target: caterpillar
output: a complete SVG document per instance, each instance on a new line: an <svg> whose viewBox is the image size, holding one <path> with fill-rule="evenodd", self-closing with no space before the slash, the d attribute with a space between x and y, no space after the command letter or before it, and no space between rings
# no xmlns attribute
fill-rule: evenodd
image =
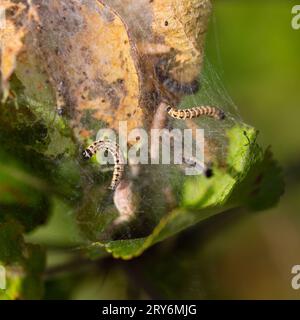
<svg viewBox="0 0 300 320"><path fill-rule="evenodd" d="M117 187L121 180L123 176L124 170L124 160L118 144L109 140L97 140L82 152L82 155L85 160L88 160L100 150L104 150L111 153L113 157L114 161L114 168L112 180L110 185L109 188L110 189L114 191Z"/></svg>
<svg viewBox="0 0 300 320"><path fill-rule="evenodd" d="M206 116L214 118L218 120L224 120L226 116L225 117L225 113L221 110L215 107L209 106L199 106L191 108L185 109L179 109L168 105L166 110L169 115L173 118L184 120L186 119L190 119L197 118L201 116Z"/></svg>

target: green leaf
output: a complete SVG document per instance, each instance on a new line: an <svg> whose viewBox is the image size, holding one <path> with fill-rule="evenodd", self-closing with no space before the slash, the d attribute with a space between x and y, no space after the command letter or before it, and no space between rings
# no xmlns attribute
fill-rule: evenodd
<svg viewBox="0 0 300 320"><path fill-rule="evenodd" d="M268 147L259 160L250 170L246 178L232 196L237 202L238 200L246 206L255 211L267 209L276 205L284 191L283 173L282 169L274 158L270 147Z"/></svg>
<svg viewBox="0 0 300 320"><path fill-rule="evenodd" d="M226 168L215 168L214 178L208 179L204 177L194 177L185 179L183 190L183 197L181 207L174 210L162 218L151 234L147 237L135 239L93 243L88 249L92 250L95 256L95 248L104 248L116 258L130 259L140 255L149 247L177 233L186 228L231 208L242 206L249 206L253 209L261 209L276 204L280 196L283 192L283 184L281 175L281 171L278 165L271 157L269 148L265 153L262 149L256 142L258 133L254 128L242 125L238 125L228 130L228 136L229 142ZM258 179L263 171L264 177Z"/></svg>
<svg viewBox="0 0 300 320"><path fill-rule="evenodd" d="M13 222L11 223L4 223L0 224L0 266L5 267L6 288L0 290L0 299L38 299L42 297L43 291L42 274L45 267L45 253L39 246L26 243L22 235L23 229L20 224Z"/></svg>

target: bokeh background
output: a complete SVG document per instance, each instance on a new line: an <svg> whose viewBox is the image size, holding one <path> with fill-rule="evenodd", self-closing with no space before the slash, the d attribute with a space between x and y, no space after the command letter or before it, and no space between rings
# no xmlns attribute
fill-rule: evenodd
<svg viewBox="0 0 300 320"><path fill-rule="evenodd" d="M286 183L286 191L277 207L266 211L253 213L242 209L234 210L213 218L151 248L141 257L131 261L114 260L108 256L95 262L76 258L76 250L65 249L80 243L80 237L69 207L57 199L54 204L54 212L48 225L40 228L29 236L31 242L46 243L50 248L47 259L48 269L46 276L46 298L75 299L123 299L138 298L217 299L275 299L300 298L300 292L291 288L291 269L293 265L300 264L300 139L299 130L300 108L300 88L299 84L300 68L300 31L293 30L291 26L291 9L298 1L266 0L262 1L236 0L215 0L214 5L214 12L207 40L207 58L245 121L260 130L260 141L266 146L271 143L273 152L283 167Z"/></svg>

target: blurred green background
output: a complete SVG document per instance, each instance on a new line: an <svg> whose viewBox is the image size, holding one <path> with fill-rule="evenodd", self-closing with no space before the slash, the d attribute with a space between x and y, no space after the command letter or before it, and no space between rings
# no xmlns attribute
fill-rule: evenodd
<svg viewBox="0 0 300 320"><path fill-rule="evenodd" d="M261 140L266 144L271 143L274 152L284 168L286 180L286 191L278 207L252 216L250 215L218 233L217 236L205 243L205 249L200 253L202 266L205 270L202 275L208 284L206 298L296 298L300 298L300 292L291 288L291 267L300 262L300 223L299 214L300 204L299 200L300 182L300 136L297 132L300 114L300 93L299 86L300 64L300 31L293 30L291 26L291 8L300 1L221 1L215 1L215 10L208 42L208 56L220 74L226 87L244 119L261 131Z"/></svg>
<svg viewBox="0 0 300 320"><path fill-rule="evenodd" d="M40 228L29 236L31 242L51 244L47 259L48 269L46 276L46 298L77 299L121 299L140 298L215 299L224 298L255 299L300 298L300 291L293 290L291 286L291 269L293 265L300 264L300 217L299 213L300 169L300 137L298 130L300 115L300 88L299 84L300 68L300 31L293 30L291 26L291 9L298 1L271 0L267 1L218 0L214 2L214 12L207 41L207 57L245 121L260 130L260 139L266 145L271 143L275 157L283 164L286 181L286 192L278 207L263 212L253 213L242 210L234 210L213 218L178 235L150 249L141 257L128 262L113 259L108 256L94 262L79 258L75 249L65 249L80 243L80 237L70 209L59 200L54 200L54 212L48 225Z"/></svg>

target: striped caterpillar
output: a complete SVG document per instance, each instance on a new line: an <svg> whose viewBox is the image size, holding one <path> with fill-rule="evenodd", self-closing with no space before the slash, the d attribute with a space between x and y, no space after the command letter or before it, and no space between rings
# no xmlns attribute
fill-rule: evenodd
<svg viewBox="0 0 300 320"><path fill-rule="evenodd" d="M116 189L122 178L124 171L124 160L118 144L113 142L109 140L97 140L87 148L84 150L82 154L84 159L87 160L91 158L94 155L100 150L104 150L111 153L113 157L114 161L114 167L113 176L109 189L114 190Z"/></svg>
<svg viewBox="0 0 300 320"><path fill-rule="evenodd" d="M166 110L169 115L173 118L184 120L186 119L190 119L197 118L201 116L206 116L214 118L218 120L224 120L225 118L225 113L221 110L215 107L209 106L199 106L191 108L185 109L178 109L174 107L170 106L168 106Z"/></svg>

